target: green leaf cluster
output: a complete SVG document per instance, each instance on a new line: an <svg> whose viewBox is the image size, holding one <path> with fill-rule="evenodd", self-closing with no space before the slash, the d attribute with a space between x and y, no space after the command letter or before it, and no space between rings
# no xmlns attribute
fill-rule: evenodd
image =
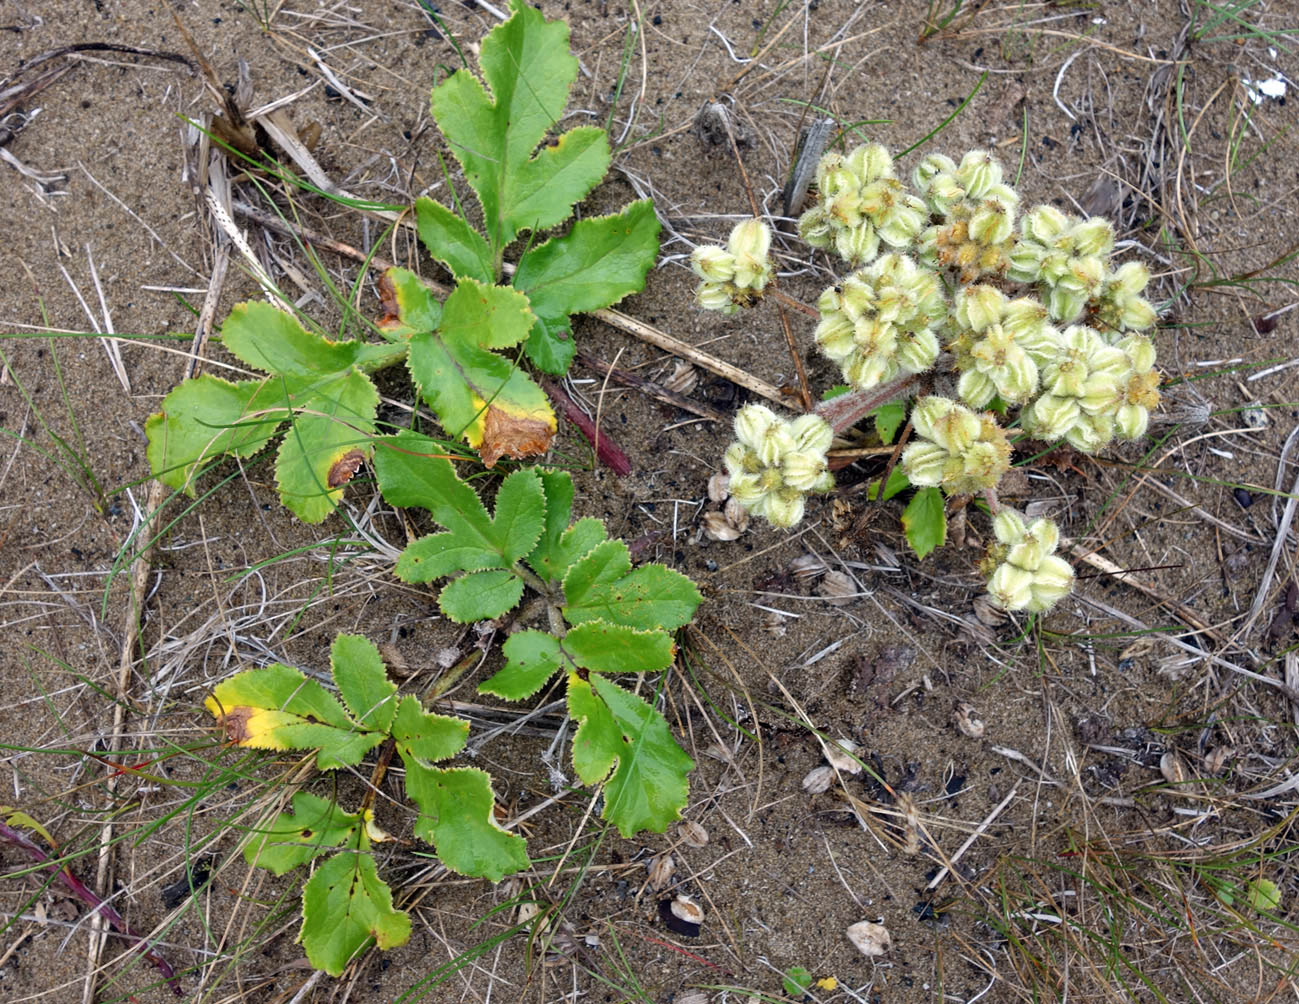
<svg viewBox="0 0 1299 1004"><path fill-rule="evenodd" d="M462 719L426 712L415 696L398 696L376 647L364 637L340 634L331 646L331 671L338 696L297 669L279 664L243 672L218 684L204 704L224 728L228 741L243 747L279 751L316 750L316 766L324 770L355 766L376 746L389 741L404 766L406 791L419 810L414 835L433 845L444 865L462 874L497 880L528 865L524 839L497 826L489 774L477 769L434 766L463 749L469 726ZM379 876L370 845L390 838L376 826L370 809L350 814L328 800L300 791L292 806L254 834L243 850L249 863L281 874L329 854L315 869L303 889L303 922L299 937L312 964L337 977L351 958L373 942L383 949L406 942L410 932L410 917L393 906L391 892Z"/></svg>
<svg viewBox="0 0 1299 1004"><path fill-rule="evenodd" d="M483 232L468 221L464 208L421 198L416 207L419 234L429 253L453 273L456 285L443 301L411 271L390 268L379 284L386 313L376 326L385 341L333 340L308 329L292 314L267 303L239 303L221 327L220 342L257 375L235 382L207 374L176 386L146 425L150 469L165 484L193 495L201 472L224 456L252 457L283 432L276 460L276 482L282 502L305 522L321 522L336 508L346 483L371 454L379 395L369 373L404 361L422 399L432 408L450 439L463 439L490 468L501 457L520 459L546 452L556 431L556 417L543 390L518 366L521 352L548 373L565 373L575 354L570 316L603 308L642 288L658 249L658 224L650 201L633 202L620 213L580 220L566 232L542 240L539 236L573 216L574 208L605 176L610 159L607 137L599 127L583 126L556 135L577 70L564 22L548 22L530 6L516 1L512 16L481 42L481 79L462 68L433 89L433 115L483 210ZM519 258L512 285L502 285L505 249L525 230L535 237Z"/></svg>
<svg viewBox="0 0 1299 1004"><path fill-rule="evenodd" d="M512 16L484 37L479 58L482 79L462 68L432 89L431 113L478 200L483 216L483 232L470 225L462 208L421 197L416 206L419 233L428 250L456 276L493 284L501 280L505 248L525 230L536 234L561 224L607 172L611 157L605 130L591 125L556 132L578 71L578 62L569 50L569 27L561 21L547 22L537 10L515 0ZM512 285L527 295L537 319L524 346L529 359L539 368L558 375L566 372L575 354L570 315L607 307L640 288L658 248L658 224L649 201L638 201L617 214L580 220L570 231L529 247L520 258Z"/></svg>
<svg viewBox="0 0 1299 1004"><path fill-rule="evenodd" d="M678 817L687 797L686 777L694 762L678 747L662 714L648 702L608 679L614 673L655 673L669 667L676 651L670 633L689 621L702 598L692 581L659 563L633 568L626 543L609 539L602 521L586 518L571 522L574 487L567 473L532 469L513 472L501 482L491 514L447 460L425 458L435 444L413 433L378 440L375 465L383 495L396 505L424 507L444 530L412 542L398 560L397 575L408 582L430 582L451 577L438 594L442 613L461 622L501 617L520 603L527 585L537 590L555 615L547 629L519 630L505 644L506 665L479 689L513 701L530 697L561 673L566 681L570 715L579 723L571 749L574 769L585 784L604 784L604 816L628 836L640 830L662 831Z"/></svg>

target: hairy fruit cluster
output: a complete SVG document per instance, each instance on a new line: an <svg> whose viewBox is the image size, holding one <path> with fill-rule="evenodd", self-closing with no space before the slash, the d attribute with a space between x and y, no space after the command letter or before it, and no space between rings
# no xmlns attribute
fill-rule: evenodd
<svg viewBox="0 0 1299 1004"><path fill-rule="evenodd" d="M725 248L714 246L699 246L691 255L691 267L702 280L696 292L697 303L705 309L718 310L726 314L733 314L741 307L753 305L761 297L773 274L769 258L771 235L770 228L760 220L747 218L733 228Z"/></svg>
<svg viewBox="0 0 1299 1004"><path fill-rule="evenodd" d="M922 201L906 191L894 173L892 157L881 144L870 144L857 147L845 155L832 152L822 157L816 173L817 202L800 217L798 227L802 240L814 247L834 250L854 269L872 261L879 252L881 242L893 248L905 248L915 240L926 224L926 207Z"/></svg>
<svg viewBox="0 0 1299 1004"><path fill-rule="evenodd" d="M846 381L860 391L894 379L899 373L918 374L932 367L940 351L935 328L948 313L940 281L932 271L918 267L909 257L888 253L848 277L842 284L825 290L816 303L821 317L813 335L822 352L840 367Z"/></svg>
<svg viewBox="0 0 1299 1004"><path fill-rule="evenodd" d="M729 477L729 492L747 511L764 517L775 526L786 528L797 524L802 519L807 493L829 491L834 483L827 464L827 453L833 438L832 428L819 416L808 414L792 420L783 419L762 405L750 404L739 410L735 420L736 441L724 453L724 461Z"/></svg>
<svg viewBox="0 0 1299 1004"><path fill-rule="evenodd" d="M994 540L984 560L983 569L988 576L988 593L995 604L1008 611L1044 612L1071 592L1075 574L1068 562L1054 554L1059 542L1059 529L1053 521L1043 518L1027 524L1022 516L1013 510L1003 509L993 519Z"/></svg>
<svg viewBox="0 0 1299 1004"><path fill-rule="evenodd" d="M909 481L916 486L939 486L950 495L976 493L993 489L1009 467L1011 450L1005 430L1000 427L991 413L976 413L946 398L931 395L918 401L912 410L911 421L920 440L907 447L902 454L903 469Z"/></svg>

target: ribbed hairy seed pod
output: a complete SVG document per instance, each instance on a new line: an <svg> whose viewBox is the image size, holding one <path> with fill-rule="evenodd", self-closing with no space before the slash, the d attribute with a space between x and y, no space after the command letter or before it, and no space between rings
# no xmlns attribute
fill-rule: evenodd
<svg viewBox="0 0 1299 1004"><path fill-rule="evenodd" d="M857 147L845 155L831 152L822 157L816 174L817 202L800 217L798 225L801 237L813 247L832 248L853 268L872 262L879 253L881 242L899 250L911 245L926 224L926 207L922 201L906 191L894 174L892 158L880 144L868 144Z"/></svg>
<svg viewBox="0 0 1299 1004"><path fill-rule="evenodd" d="M769 257L771 229L759 219L746 219L733 228L726 247L702 246L695 249L691 256L691 269L703 280L696 291L696 302L702 308L732 314L742 307L751 306L759 300L774 273Z"/></svg>
<svg viewBox="0 0 1299 1004"><path fill-rule="evenodd" d="M995 487L1002 475L1009 469L1011 449L1005 432L990 413L976 413L946 398L931 395L918 401L912 411L911 418L918 439L904 450L901 457L904 471L913 486L941 486L949 495L978 493Z"/></svg>

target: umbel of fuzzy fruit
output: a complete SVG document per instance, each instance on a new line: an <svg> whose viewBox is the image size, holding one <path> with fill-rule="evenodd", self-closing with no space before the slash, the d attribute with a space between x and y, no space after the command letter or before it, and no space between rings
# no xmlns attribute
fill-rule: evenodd
<svg viewBox="0 0 1299 1004"><path fill-rule="evenodd" d="M825 355L839 365L846 381L857 390L867 390L902 373L918 374L932 367L939 353L939 344L935 329L948 312L940 281L931 270L918 267L908 256L887 254L849 276L841 285L827 288L816 301L821 317L813 336Z"/></svg>
<svg viewBox="0 0 1299 1004"><path fill-rule="evenodd" d="M996 395L1009 404L1023 404L1037 392L1039 384L1039 368L1054 356L1059 333L1049 324L1046 310L1037 300L1030 297L1011 299L995 287L980 284L963 288L957 293L951 319L959 334L948 347L962 373L958 386L959 396L973 407L984 408Z"/></svg>
<svg viewBox="0 0 1299 1004"><path fill-rule="evenodd" d="M816 173L817 202L803 214L798 223L800 237L812 247L834 249L852 268L872 261L879 252L881 243L896 249L907 248L922 231L927 221L926 207L920 199L907 192L895 175L891 156L881 144L867 144L855 148L846 155L831 152L822 157Z"/></svg>
<svg viewBox="0 0 1299 1004"><path fill-rule="evenodd" d="M729 314L735 313L740 307L749 306L760 299L773 274L769 256L771 233L769 227L759 219L745 219L733 228L726 247L700 246L691 255L691 268L703 280L696 291L696 301L701 307Z"/></svg>
<svg viewBox="0 0 1299 1004"><path fill-rule="evenodd" d="M833 438L831 427L819 416L807 414L792 420L783 419L762 405L750 404L740 409L735 420L736 441L724 453L724 462L729 478L729 493L749 512L764 517L775 526L786 528L797 524L803 516L807 493L829 491L833 486L833 476L828 472L827 453Z"/></svg>
<svg viewBox="0 0 1299 1004"><path fill-rule="evenodd" d="M1070 593L1074 582L1074 573L1068 562L1054 554L1059 542L1059 529L1052 520L1041 518L1028 525L1020 514L1010 509L1002 509L993 520L995 540L983 562L989 596L996 605L1008 611L1044 612Z"/></svg>
<svg viewBox="0 0 1299 1004"><path fill-rule="evenodd" d="M976 413L944 397L928 396L918 401L912 411L911 420L919 438L902 452L903 471L912 484L919 487L940 486L950 495L979 493L994 488L1001 477L1009 469L1011 451L1006 432L999 426L991 413Z"/></svg>
<svg viewBox="0 0 1299 1004"><path fill-rule="evenodd" d="M959 166L946 156L937 154L925 158L912 174L915 184L930 209L942 220L923 232L917 241L917 254L924 263L934 268L951 267L959 270L961 283L968 284L984 277L1004 274L1010 266L1010 255L1015 243L1015 219L1019 200L1016 192L1002 180L1002 168L987 151L973 150L964 156Z"/></svg>

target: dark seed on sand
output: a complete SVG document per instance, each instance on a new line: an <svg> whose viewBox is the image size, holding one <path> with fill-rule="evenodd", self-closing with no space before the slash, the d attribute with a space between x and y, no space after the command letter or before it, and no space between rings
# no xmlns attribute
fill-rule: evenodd
<svg viewBox="0 0 1299 1004"><path fill-rule="evenodd" d="M1247 508L1253 505L1254 499L1251 493L1242 488L1238 487L1233 490L1233 495L1237 503L1243 508Z"/></svg>

